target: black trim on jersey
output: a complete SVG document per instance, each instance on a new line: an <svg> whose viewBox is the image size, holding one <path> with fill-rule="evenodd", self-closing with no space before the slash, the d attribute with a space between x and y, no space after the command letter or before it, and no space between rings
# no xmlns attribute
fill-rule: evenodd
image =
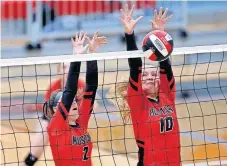
<svg viewBox="0 0 227 166"><path fill-rule="evenodd" d="M95 98L95 94L96 94L95 92L92 96L91 106L90 104L91 108L94 104ZM92 109L93 109L93 108L92 107Z"/></svg>
<svg viewBox="0 0 227 166"><path fill-rule="evenodd" d="M73 124L70 124L70 126L76 128L80 128L79 124L77 123Z"/></svg>
<svg viewBox="0 0 227 166"><path fill-rule="evenodd" d="M138 87L135 86L131 81L132 80L129 80L130 86L136 91L138 91Z"/></svg>
<svg viewBox="0 0 227 166"><path fill-rule="evenodd" d="M165 71L160 71L160 74L166 74L168 81L172 81L171 80L173 76L173 73L171 67L169 68L171 69L164 69ZM160 67L160 69L163 69L163 68ZM167 70L168 71L166 71L166 70Z"/></svg>
<svg viewBox="0 0 227 166"><path fill-rule="evenodd" d="M169 58L161 62L160 63L160 69L163 69L165 71L160 71L160 74L166 74L167 76L168 81L172 81L171 80L173 76L173 73L170 60L169 59Z"/></svg>
<svg viewBox="0 0 227 166"><path fill-rule="evenodd" d="M166 74L166 72L164 71L160 71L160 74Z"/></svg>
<svg viewBox="0 0 227 166"><path fill-rule="evenodd" d="M144 148L143 147L139 147L138 145L139 151L138 149L139 157L139 163L138 161L137 166L144 166Z"/></svg>
<svg viewBox="0 0 227 166"><path fill-rule="evenodd" d="M141 144L144 145L145 143L144 142L140 140L136 140L136 142Z"/></svg>
<svg viewBox="0 0 227 166"><path fill-rule="evenodd" d="M138 69L142 67L142 62L141 58L129 58L128 61L130 69L130 77L133 81L137 83L139 82L138 78L142 71L141 69Z"/></svg>
<svg viewBox="0 0 227 166"><path fill-rule="evenodd" d="M160 63L160 69L161 69L165 70L163 71L160 70L160 74L166 74L168 82L170 83L172 79L174 79L174 77L171 65L170 59L169 58L161 62ZM173 83L171 83L170 87L170 91L174 86L175 84L175 80L173 80Z"/></svg>
<svg viewBox="0 0 227 166"><path fill-rule="evenodd" d="M59 103L58 107L61 114L64 119L65 121L67 117L66 116Z"/></svg>
<svg viewBox="0 0 227 166"><path fill-rule="evenodd" d="M93 95L83 95L83 98L86 99L92 99Z"/></svg>
<svg viewBox="0 0 227 166"><path fill-rule="evenodd" d="M175 84L175 80L172 81L174 82L170 85L170 89L172 89L173 88Z"/></svg>
<svg viewBox="0 0 227 166"><path fill-rule="evenodd" d="M147 97L150 102L158 104L160 100L159 101L159 97L158 95L157 100L152 99L148 97Z"/></svg>

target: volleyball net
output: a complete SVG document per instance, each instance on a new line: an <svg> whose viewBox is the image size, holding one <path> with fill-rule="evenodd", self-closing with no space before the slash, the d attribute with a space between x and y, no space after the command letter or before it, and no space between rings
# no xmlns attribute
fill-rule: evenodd
<svg viewBox="0 0 227 166"><path fill-rule="evenodd" d="M133 58L140 57L147 62L143 55L142 51L120 52L98 53L74 56L72 55L63 55L43 57L37 57L13 59L1 59L1 165L17 165L23 163L25 157L32 147L31 143L36 133L42 134L46 132L46 128L42 128L42 109L48 87L58 80L60 89L64 87L65 78L66 73L65 66L74 61L82 61L80 78L84 79L86 70L84 62L92 60L98 60L99 78L99 84L95 103L95 107L89 122L89 130L94 146L92 154L92 161L93 165L136 165L138 149L135 142L132 126L130 119L123 119L124 115L129 113L129 110L125 109L125 102L123 94L127 89L126 87L129 75L129 70L127 58ZM227 45L214 45L210 46L192 47L178 48L174 49L171 58L176 85L176 105L177 117L180 127L181 151L181 160L184 165L222 165L227 164L227 85ZM43 147L44 151L37 165L53 165L53 161L51 151L48 143L43 145L42 139L40 145Z"/></svg>

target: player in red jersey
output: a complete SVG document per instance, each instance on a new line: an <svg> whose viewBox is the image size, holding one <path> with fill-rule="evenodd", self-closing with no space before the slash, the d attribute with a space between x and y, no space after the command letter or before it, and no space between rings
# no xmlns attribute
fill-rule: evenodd
<svg viewBox="0 0 227 166"><path fill-rule="evenodd" d="M50 143L51 148L53 156L56 166L64 165L71 166L75 165L78 166L87 166L91 165L91 153L92 147L91 138L87 131L88 122L90 117L90 114L92 110L98 84L98 76L97 61L88 61L87 64L86 85L86 89L83 95L83 99L80 105L78 105L77 100L75 96L77 91L77 85L75 84L78 80L80 69L80 62L71 62L66 85L63 92L56 92L52 93L50 101L46 102L44 106L44 112L46 117L51 120L48 128L48 132ZM87 50L83 45L85 38L87 38L89 42L89 51L94 52L97 48L106 43L106 37L97 37L99 32L96 32L92 41L84 34L77 35L74 45L76 49L76 53L79 54L83 53Z"/></svg>
<svg viewBox="0 0 227 166"><path fill-rule="evenodd" d="M49 139L48 135L46 130L49 122L48 121L45 117L46 116L41 116L43 117L39 119L39 122L37 126L36 127L36 133L34 137L32 137L31 142L31 147L30 152L26 157L24 161L24 165L27 166L33 166L41 156L43 153L46 145L48 145ZM66 82L69 69L69 64L59 64L57 67L57 75L60 76L56 80L52 81L47 90L45 94L45 101L51 100L50 99L52 92L56 91L57 90L63 90L64 87ZM82 101L83 93L85 89L85 82L81 79L79 79L78 82L78 89L77 91L81 93L77 93L77 102L79 103ZM62 73L64 74L62 77ZM40 128L41 126L41 130Z"/></svg>
<svg viewBox="0 0 227 166"><path fill-rule="evenodd" d="M138 166L149 166L153 165L164 166L180 166L180 138L179 127L177 119L175 104L175 82L171 66L170 60L168 59L159 63L159 66L154 66L150 68L146 68L142 70L142 58L130 58L128 59L130 70L130 75L127 93L127 100L130 111L135 137L139 150L138 152L139 158ZM127 50L129 51L134 50L138 50L134 35L134 28L138 22L142 19L142 16L135 20L132 18L134 7L129 11L126 4L125 11L121 10L122 17L121 21L124 27L126 40ZM155 18L152 22L152 26L153 30L165 30L166 23L172 16L167 17L168 9L162 14L162 9L161 7L158 14L155 9L154 14Z"/></svg>

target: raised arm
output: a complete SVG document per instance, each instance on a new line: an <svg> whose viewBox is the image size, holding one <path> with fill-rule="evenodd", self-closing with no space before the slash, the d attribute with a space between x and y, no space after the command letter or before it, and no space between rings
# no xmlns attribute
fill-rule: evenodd
<svg viewBox="0 0 227 166"><path fill-rule="evenodd" d="M159 63L160 65L160 83L161 81L160 87L161 91L171 91L170 95L175 99L175 82L170 60L169 58ZM152 30L160 30L165 31L167 22L173 17L173 14L172 14L168 16L167 17L168 13L168 8L165 9L164 14L162 8L160 8L158 13L157 10L154 10L154 20L151 20L152 26Z"/></svg>
<svg viewBox="0 0 227 166"><path fill-rule="evenodd" d="M138 46L137 48L134 32L134 29L136 25L143 17L143 16L138 17L137 19L133 19L133 13L135 8L134 4L132 7L130 11L129 12L128 6L126 3L124 11L123 9L119 10L121 11L121 18L120 20L124 28L125 34L127 51L138 50ZM129 81L132 88L137 91L138 89L139 84L138 84L141 79L139 77L141 76L141 72L142 62L141 58L129 58L128 61L130 69L130 77Z"/></svg>
<svg viewBox="0 0 227 166"><path fill-rule="evenodd" d="M83 100L80 106L79 111L80 116L79 117L77 121L77 122L80 126L81 127L85 127L83 128L87 129L88 123L92 112L95 99L96 93L98 86L98 69L97 62L96 60L94 61L87 61L86 82L86 89L83 96ZM102 45L106 43L106 37L98 37L98 30L94 35L93 39L91 40L87 36L87 38L89 45L89 51L90 53L94 52Z"/></svg>
<svg viewBox="0 0 227 166"><path fill-rule="evenodd" d="M57 106L56 111L51 119L49 126L49 129L53 130L57 129L59 130L63 130L68 129L69 125L66 122L71 106L76 95L78 87L78 81L80 70L81 62L71 62L70 65L68 74L65 87L63 93L62 92L61 102ZM76 39L75 42L72 38L73 50L73 54L78 55L76 54L81 54L86 52L88 45L84 46L83 46L85 39L85 34L81 32L78 36L78 32L76 35ZM52 102L57 103L59 99L61 94L57 93ZM51 112L50 108L47 114ZM51 103L52 107L55 105Z"/></svg>
<svg viewBox="0 0 227 166"><path fill-rule="evenodd" d="M80 70L81 62L71 62L70 65L67 81L62 95L62 102L64 105L67 111L69 112L71 106L77 92L77 84L79 76Z"/></svg>
<svg viewBox="0 0 227 166"><path fill-rule="evenodd" d="M96 93L98 86L98 72L97 61L89 61L87 62L86 85L86 89L84 93L82 102L79 109L79 117L77 121L77 123L81 126L79 127L83 127L86 129L92 112L95 99Z"/></svg>
<svg viewBox="0 0 227 166"><path fill-rule="evenodd" d="M69 111L71 106L77 92L77 85L80 72L80 70L81 62L71 62L66 83L62 96L62 103L64 104L66 111L70 112ZM73 50L73 54L82 54L86 52L88 45L87 46L83 46L85 40L86 34L82 32L79 33L81 34L76 33L76 38L75 42L72 38Z"/></svg>
<svg viewBox="0 0 227 166"><path fill-rule="evenodd" d="M128 61L130 69L130 77L129 81L131 86L134 90L139 91L137 90L141 87L137 87L142 85L140 85L141 79L142 63L142 59L140 58L129 58ZM130 35L126 34L125 33L126 41L127 51L136 50L138 50L135 39L134 33Z"/></svg>
<svg viewBox="0 0 227 166"><path fill-rule="evenodd" d="M160 86L161 94L162 92L168 94L166 93L167 91L169 95L171 99L171 100L175 100L175 95L176 89L175 80L172 69L171 64L171 62L169 58L164 61L160 62Z"/></svg>

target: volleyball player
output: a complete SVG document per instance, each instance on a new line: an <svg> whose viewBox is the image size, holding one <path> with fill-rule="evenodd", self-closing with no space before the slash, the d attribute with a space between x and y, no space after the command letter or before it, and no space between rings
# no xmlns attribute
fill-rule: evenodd
<svg viewBox="0 0 227 166"><path fill-rule="evenodd" d="M30 154L29 152L24 161L24 162L26 166L33 166L41 156L43 153L46 145L48 145L49 140L48 135L46 130L49 122L48 121L45 116L41 116L43 117L39 119L39 125L37 125L36 133L35 136L30 139L31 141L31 147ZM57 67L57 79L52 81L47 90L44 97L45 97L45 101L51 100L50 99L51 93L55 91L61 89L62 91L64 87L66 82L69 69L69 64L65 64L58 64ZM85 90L85 82L81 79L79 79L78 82L78 89L77 96L78 102L81 102L84 90ZM74 49L75 51L74 44L73 39L72 38L73 54L75 54ZM39 131L41 126L41 131L37 132L38 129ZM62 75L63 72L63 77Z"/></svg>
<svg viewBox="0 0 227 166"><path fill-rule="evenodd" d="M31 153L29 153L25 160L25 165L30 166L34 165L43 152L44 151L44 147L40 145L40 141L41 143L42 141L43 145L47 145L48 141L48 136L46 132L42 132L43 133L37 133L34 141L32 145L31 143ZM63 81L62 78L59 78L52 83L48 89L46 95L45 93L45 97L46 101L51 99L49 98L52 97L53 99L53 96L54 95L50 96L52 92L58 89L62 89L63 82L65 82L66 80ZM94 36L93 40L89 40L90 51L98 49L99 45L99 44L102 45L102 43L98 43L107 40L104 38L97 38L97 34L98 36L97 32ZM79 106L81 102L83 97L83 93L85 89L85 84L82 80L78 79L77 98L77 102ZM78 53L78 49L77 51L78 46L77 42L74 42L72 38L73 50L73 54L74 54ZM45 130L48 124L46 121L42 120L42 127L44 131L47 131ZM64 68L65 72L63 73L68 73L68 66L64 64ZM59 69L62 68L58 66L58 70L59 72L57 73L61 73L61 71ZM45 117L42 119L46 119ZM92 48L93 46L93 50Z"/></svg>
<svg viewBox="0 0 227 166"><path fill-rule="evenodd" d="M53 92L51 96L51 100L46 103L44 108L44 112L47 118L52 120L48 126L48 133L50 141L50 145L55 163L56 166L64 165L68 165L87 166L91 165L91 153L92 147L91 138L87 131L88 122L92 111L98 84L98 76L97 61L88 61L87 64L86 85L86 89L83 95L83 99L80 105L78 105L77 100L76 94L77 90L77 84L75 84L78 80L80 69L80 62L71 62L66 85L63 92ZM92 41L88 38L89 44L89 52L94 52L97 48L106 43L106 37L97 37L98 33L96 32ZM81 33L76 39L75 43L77 46L77 54L85 53L86 49L83 45L86 35Z"/></svg>
<svg viewBox="0 0 227 166"><path fill-rule="evenodd" d="M141 58L129 58L128 61L130 69L130 76L127 91L127 103L129 107L133 126L135 139L139 149L138 152L139 157L138 166L149 166L153 165L164 166L180 166L180 144L179 127L177 119L175 104L175 82L171 66L170 60L168 59L159 63L159 66L153 66L149 68L142 69L142 62ZM129 12L128 5L126 5L124 10L121 9L122 18L119 20L122 22L125 32L127 50L129 51L138 49L136 43L134 35L134 29L136 25L142 18L142 15L135 20L132 18L134 9L134 5ZM172 16L167 17L168 10L167 8L163 14L160 7L159 13L154 9L154 21L152 21L152 30L165 30L166 23Z"/></svg>
<svg viewBox="0 0 227 166"><path fill-rule="evenodd" d="M37 132L33 138L32 136L31 143L31 151L26 157L24 163L25 161L25 165L29 166L33 166L41 156L43 153L46 145L48 145L49 140L48 135L46 129L49 123L45 116L41 116L43 117L39 119L39 124L37 127L38 131L39 130L41 124L41 127L42 131ZM66 81L66 79L63 79L62 76L51 82L50 86L49 86L45 95L45 101L51 100L50 99L51 93L55 91L61 89L62 91ZM79 102L83 101L82 100L83 93L85 89L85 84L83 80L79 78L78 82L78 86L77 101ZM69 66L68 64L64 64L64 68L62 64L59 64L58 67L58 75L61 75L62 71L61 72L62 67L64 70L64 77L67 78L67 74L69 70Z"/></svg>

